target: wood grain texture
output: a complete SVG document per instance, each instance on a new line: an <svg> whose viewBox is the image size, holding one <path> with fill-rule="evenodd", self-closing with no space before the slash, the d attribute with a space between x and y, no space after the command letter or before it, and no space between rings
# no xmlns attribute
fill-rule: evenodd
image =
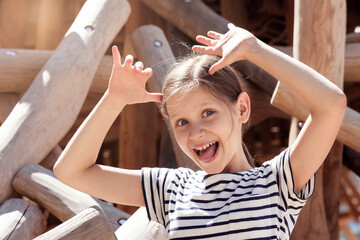
<svg viewBox="0 0 360 240"><path fill-rule="evenodd" d="M0 124L2 124L11 112L12 110L16 105L20 99L18 95L15 93L0 93ZM57 159L60 155L62 151L62 150L57 144L52 151L40 162L40 166L41 165L48 169L52 171L52 169Z"/></svg>
<svg viewBox="0 0 360 240"><path fill-rule="evenodd" d="M346 0L340 0L320 1L302 0L295 0L294 28L294 46L293 53L294 57L317 71L339 87L343 88L345 49L346 21ZM338 239L339 235L337 223L339 211L340 189L340 183L342 160L342 144L336 142L333 146L323 164L316 173L316 190L313 196L307 203L301 212L299 218L292 234L291 239Z"/></svg>
<svg viewBox="0 0 360 240"><path fill-rule="evenodd" d="M28 201L22 199L12 198L5 201L0 207L0 239L15 240L21 239L22 240L29 240L41 234L45 231L46 227L46 221L44 215L36 205L32 204Z"/></svg>
<svg viewBox="0 0 360 240"><path fill-rule="evenodd" d="M31 199L50 211L55 216L60 220L64 222L65 221L89 207L95 205L100 207L110 221L111 227L114 232L119 226L118 221L120 218L127 219L129 215L114 207L109 204L82 192L74 189L60 182L51 171L38 165L31 164L22 168L16 175L12 183L14 190Z"/></svg>
<svg viewBox="0 0 360 240"><path fill-rule="evenodd" d="M289 114L298 118L302 121L306 120L307 117L310 113L306 106L298 99L284 86L281 83L274 92L271 102L274 106ZM348 107L347 107L344 118L337 137L337 140L355 150L360 152L360 113Z"/></svg>
<svg viewBox="0 0 360 240"><path fill-rule="evenodd" d="M78 214L63 223L41 235L34 239L37 240L59 240L57 239L66 240L96 240L101 239L116 240L115 235L111 229L105 215L102 213L101 209L96 206L94 206L84 210Z"/></svg>
<svg viewBox="0 0 360 240"><path fill-rule="evenodd" d="M49 153L70 128L75 120L88 91L97 67L109 44L125 22L130 11L127 1L107 0L91 0L86 2L84 6L55 52L44 66L20 101L0 128L0 169L2 177L0 181L0 202L4 201L11 193L11 181L16 172L27 163L38 163ZM85 26L91 26L94 31L86 31Z"/></svg>
<svg viewBox="0 0 360 240"><path fill-rule="evenodd" d="M149 80L147 86L151 92L161 92L165 77L167 73L170 68L175 62L175 58L168 43L168 42L161 29L155 26L151 25L146 25L139 28L133 33L132 37L132 41L134 49L139 59L144 62L145 65L152 67L153 71L153 75ZM184 154L178 145L172 132L170 134L171 138L171 142L174 147L175 154L177 163L179 167L186 167L194 169L199 169L197 165L189 158ZM165 121L168 127L171 132L171 126L169 122ZM154 43L159 43L159 47Z"/></svg>

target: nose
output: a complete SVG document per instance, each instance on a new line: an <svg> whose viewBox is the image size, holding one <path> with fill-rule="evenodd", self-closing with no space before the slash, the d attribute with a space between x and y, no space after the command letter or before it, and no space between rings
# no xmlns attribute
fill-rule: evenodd
<svg viewBox="0 0 360 240"><path fill-rule="evenodd" d="M204 136L206 132L202 125L200 124L192 124L190 129L189 138L191 140L195 140L199 139Z"/></svg>

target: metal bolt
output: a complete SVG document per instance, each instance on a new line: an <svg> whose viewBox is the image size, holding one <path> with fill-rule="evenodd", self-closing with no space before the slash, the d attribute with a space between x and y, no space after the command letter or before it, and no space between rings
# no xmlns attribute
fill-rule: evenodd
<svg viewBox="0 0 360 240"><path fill-rule="evenodd" d="M90 25L86 25L88 26L85 26L85 30L89 32L92 32L94 29L94 27Z"/></svg>
<svg viewBox="0 0 360 240"><path fill-rule="evenodd" d="M299 121L298 124L298 128L301 130L304 125L304 122L303 121Z"/></svg>
<svg viewBox="0 0 360 240"><path fill-rule="evenodd" d="M118 222L121 226L122 225L126 222L126 219L119 219Z"/></svg>
<svg viewBox="0 0 360 240"><path fill-rule="evenodd" d="M155 45L153 46L160 47L162 46L162 42L158 40L156 40L156 42L155 40L153 44Z"/></svg>
<svg viewBox="0 0 360 240"><path fill-rule="evenodd" d="M17 55L17 53L15 51L11 50L7 50L6 53L6 55L13 56Z"/></svg>

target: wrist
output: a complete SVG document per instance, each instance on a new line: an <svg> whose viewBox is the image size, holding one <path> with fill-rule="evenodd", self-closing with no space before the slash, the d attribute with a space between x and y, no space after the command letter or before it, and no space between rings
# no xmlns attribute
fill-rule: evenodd
<svg viewBox="0 0 360 240"><path fill-rule="evenodd" d="M127 105L126 101L119 96L114 94L111 94L111 92L109 92L109 89L107 89L103 96L103 101L104 101L106 105L110 106L111 108L118 109L121 111L125 106L126 105Z"/></svg>
<svg viewBox="0 0 360 240"><path fill-rule="evenodd" d="M257 57L256 56L260 54L263 48L263 42L254 36L252 37L247 39L246 42L246 49L244 56L245 54L245 59L249 61L253 61L251 60Z"/></svg>

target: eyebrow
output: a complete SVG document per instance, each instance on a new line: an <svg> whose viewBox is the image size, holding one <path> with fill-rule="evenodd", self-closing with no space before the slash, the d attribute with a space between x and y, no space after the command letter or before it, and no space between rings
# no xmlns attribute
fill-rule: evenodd
<svg viewBox="0 0 360 240"><path fill-rule="evenodd" d="M170 119L174 119L178 118L177 121L181 119L182 119L182 117L178 117L178 114L174 114L171 118L169 113L169 117ZM201 103L200 108L202 108L208 105L212 105L210 104L212 103L206 102L202 104Z"/></svg>

